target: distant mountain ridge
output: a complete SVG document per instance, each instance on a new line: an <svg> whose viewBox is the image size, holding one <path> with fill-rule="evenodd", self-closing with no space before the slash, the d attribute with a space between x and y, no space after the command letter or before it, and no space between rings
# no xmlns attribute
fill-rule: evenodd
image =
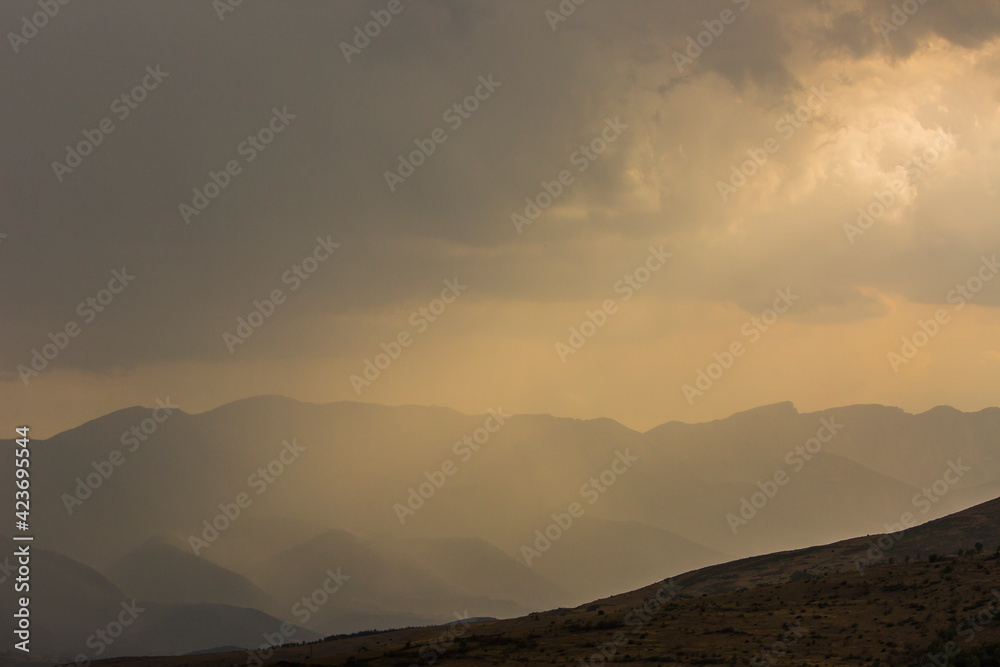
<svg viewBox="0 0 1000 667"><path fill-rule="evenodd" d="M922 523L996 496L1000 483L1000 408L968 413L941 407L916 415L881 406L849 406L803 415L789 403L773 404L700 425L671 421L641 434L609 419L580 420L541 415L511 415L497 428L487 415L466 415L447 408L356 403L313 404L272 396L246 399L194 415L176 409L165 419L150 408L126 408L33 444L33 526L40 546L87 564L128 591L162 604L244 605L293 623L292 603L322 586L327 568L353 577L303 624L319 634L439 622L467 608L471 615L503 617L588 600L729 560L879 533L907 511ZM575 501L585 513L557 536L541 556L527 563L522 550ZM947 487L925 513L912 500L958 461L968 472ZM420 487L418 508L402 520L394 509ZM406 588L377 585L394 570L411 572ZM621 451L636 461L626 472L612 474L610 466ZM195 557L191 538L204 536L208 525L221 526ZM136 428L145 436L133 451L122 439ZM11 461L1 460L0 480L12 480ZM212 636L204 648L235 643ZM822 420L842 425L828 438ZM582 495L596 481L605 491Z"/></svg>

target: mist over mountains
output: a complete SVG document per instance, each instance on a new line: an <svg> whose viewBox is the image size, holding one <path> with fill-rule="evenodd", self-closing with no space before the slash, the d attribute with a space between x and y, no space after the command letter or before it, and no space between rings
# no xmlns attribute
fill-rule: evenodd
<svg viewBox="0 0 1000 667"><path fill-rule="evenodd" d="M33 445L33 534L53 565L37 567L54 588L35 594L39 624L52 629L47 644L57 656L178 653L226 645L255 646L286 623L297 628L290 641L343 632L446 622L457 614L505 618L613 595L703 567L745 557L893 531L895 525L921 523L996 497L1000 488L1000 408L966 414L943 406L915 416L891 407L861 404L801 415L789 402L767 406L704 424L669 422L642 434L608 419L581 420L539 415L506 415L499 407L477 416L442 408L343 402L319 405L268 395L240 401L198 415L164 407L122 409ZM98 654L87 636L116 617L115 608L133 601L151 610L135 623L199 618L200 634L160 632L155 639L131 630ZM2 461L2 480L12 480L11 461ZM55 582L46 570L59 568L65 581Z"/></svg>
<svg viewBox="0 0 1000 667"><path fill-rule="evenodd" d="M445 625L327 638L322 641L276 648L270 658L272 664L315 665L510 664L540 666L555 663L595 666L614 662L665 665L913 665L993 667L1000 659L1000 590L995 586L1000 553L1000 498L892 535L861 537L808 548L753 557L701 569L572 608L560 608L511 619L456 619ZM221 649L210 655L115 660L114 667L208 667L243 663L248 653Z"/></svg>
<svg viewBox="0 0 1000 667"><path fill-rule="evenodd" d="M428 667L486 665L794 665L1000 667L1000 624L991 622L954 666L938 658L967 616L990 611L1000 562L1000 76L1000 0L702 0L697 2L413 0L5 0L0 7L7 56L0 58L0 146L0 490L9 514L0 527L0 667L234 667ZM633 605L670 602L633 633ZM795 655L774 650L810 623Z"/></svg>

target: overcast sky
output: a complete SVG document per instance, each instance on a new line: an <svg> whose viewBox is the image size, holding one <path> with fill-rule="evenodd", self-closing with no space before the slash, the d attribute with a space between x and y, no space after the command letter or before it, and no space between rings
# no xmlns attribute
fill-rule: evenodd
<svg viewBox="0 0 1000 667"><path fill-rule="evenodd" d="M467 412L544 412L582 418L605 416L642 430L669 420L703 421L766 403L792 399L801 411L875 401L917 412L944 403L969 411L996 404L1000 382L1000 280L992 281L998 250L1000 1L835 0L599 1L506 2L427 0L392 2L137 0L53 3L55 16L41 15L46 2L6 1L1 11L0 79L4 92L0 221L0 416L5 430L26 422L42 437L122 407L168 397L191 413L254 394L282 394L308 401L352 400L445 405ZM245 341L237 325L276 290L283 299ZM399 337L411 343L393 359L377 356Z"/></svg>

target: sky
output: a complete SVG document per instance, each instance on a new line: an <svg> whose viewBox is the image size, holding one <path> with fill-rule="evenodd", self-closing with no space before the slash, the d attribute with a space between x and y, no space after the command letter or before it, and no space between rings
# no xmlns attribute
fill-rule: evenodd
<svg viewBox="0 0 1000 667"><path fill-rule="evenodd" d="M42 438L117 409L167 399L194 413L254 394L280 394L311 402L345 400L449 406L464 412L548 413L575 418L609 417L640 431L671 420L704 421L787 399L803 411L876 402L915 412L945 403L969 411L996 405L1000 381L1000 228L997 223L1000 164L1000 3L995 0L716 0L703 2L378 0L374 2L133 0L61 3L8 1L0 11L0 80L7 101L0 112L0 429L27 424Z"/></svg>

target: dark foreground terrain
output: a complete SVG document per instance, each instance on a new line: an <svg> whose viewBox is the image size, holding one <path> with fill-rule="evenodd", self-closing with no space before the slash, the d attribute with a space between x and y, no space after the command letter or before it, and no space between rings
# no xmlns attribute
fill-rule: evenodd
<svg viewBox="0 0 1000 667"><path fill-rule="evenodd" d="M507 620L459 621L445 626L403 629L268 650L231 652L168 658L121 658L93 664L123 666L336 665L346 664L379 666L508 664L513 665L629 663L655 665L954 665L988 667L1000 664L1000 591L998 500L893 536L867 537L820 547L753 558L700 570L638 590L571 609L559 609Z"/></svg>

